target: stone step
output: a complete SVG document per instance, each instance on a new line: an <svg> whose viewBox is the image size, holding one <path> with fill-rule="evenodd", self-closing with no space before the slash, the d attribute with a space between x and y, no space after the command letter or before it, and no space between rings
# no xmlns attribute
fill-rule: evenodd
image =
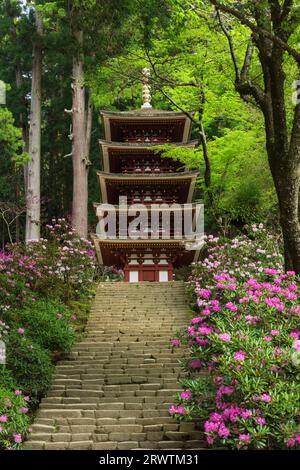
<svg viewBox="0 0 300 470"><path fill-rule="evenodd" d="M186 449L198 449L205 448L202 435L193 422L179 423L170 416L168 409L179 389L178 378L187 375L180 369L179 360L183 355L185 348L176 349L169 343L179 329L188 324L184 282L131 284L107 282L97 285L97 293L83 337L76 345L68 357L57 364L51 389L46 397L42 401L36 415L29 440L24 445L24 449L43 450L69 450Z"/></svg>

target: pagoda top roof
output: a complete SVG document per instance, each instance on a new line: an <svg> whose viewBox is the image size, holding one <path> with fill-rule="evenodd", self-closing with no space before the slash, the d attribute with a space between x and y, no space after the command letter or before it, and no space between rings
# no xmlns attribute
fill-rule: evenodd
<svg viewBox="0 0 300 470"><path fill-rule="evenodd" d="M143 108L139 109L125 111L113 111L101 110L100 113L101 115L114 118L119 117L129 117L140 118L149 117L154 118L152 117L164 118L169 117L190 119L185 113L168 110L160 110L152 108Z"/></svg>
<svg viewBox="0 0 300 470"><path fill-rule="evenodd" d="M183 112L166 111L162 110L156 110L152 108L147 108L129 111L106 111L104 110L100 113L103 124L104 134L104 139L108 141L118 141L123 140L121 137L122 133L121 128L125 125L133 126L138 125L147 126L151 126L151 125L168 127L171 124L174 128L174 134L172 140L174 141L187 143L190 137L192 124L192 120Z"/></svg>

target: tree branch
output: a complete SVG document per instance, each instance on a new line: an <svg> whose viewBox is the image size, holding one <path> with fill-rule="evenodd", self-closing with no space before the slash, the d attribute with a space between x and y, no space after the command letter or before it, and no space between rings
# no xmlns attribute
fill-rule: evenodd
<svg viewBox="0 0 300 470"><path fill-rule="evenodd" d="M245 81L248 78L250 67L253 54L253 45L252 38L250 38L248 44L246 52L243 66L241 72L241 80Z"/></svg>
<svg viewBox="0 0 300 470"><path fill-rule="evenodd" d="M244 62L242 69L242 72L239 71L235 54L233 44L232 38L227 28L223 22L219 11L217 9L217 16L221 27L228 40L229 45L232 59L233 60L236 73L235 87L237 91L245 102L249 102L253 104L248 98L249 95L253 97L255 101L263 111L265 108L265 94L263 90L257 85L252 82L248 77L253 51L253 45L251 40L249 41L246 52Z"/></svg>
<svg viewBox="0 0 300 470"><path fill-rule="evenodd" d="M172 97L167 94L161 87L158 87L158 90L178 109L183 113L198 127L199 125L198 121L197 121L191 113L187 111L174 101Z"/></svg>
<svg viewBox="0 0 300 470"><path fill-rule="evenodd" d="M294 58L296 62L300 65L300 53L299 53L282 39L276 35L265 29L257 25L244 15L241 11L229 6L220 3L216 0L210 0L210 3L216 7L216 8L229 14L240 20L241 23L250 28L253 32L270 40L279 47L290 54Z"/></svg>
<svg viewBox="0 0 300 470"><path fill-rule="evenodd" d="M228 41L231 55L235 71L236 81L240 81L240 73L238 64L237 59L234 48L232 37L229 32L228 28L226 26L223 22L220 15L219 9L217 9L217 17L219 21L220 26Z"/></svg>
<svg viewBox="0 0 300 470"><path fill-rule="evenodd" d="M282 8L281 17L281 21L284 21L289 15L291 11L291 9L293 5L293 0L285 0Z"/></svg>

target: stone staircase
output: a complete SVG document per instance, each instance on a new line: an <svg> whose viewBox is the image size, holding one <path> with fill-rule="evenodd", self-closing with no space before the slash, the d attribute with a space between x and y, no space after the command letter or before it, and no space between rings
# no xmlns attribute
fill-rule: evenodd
<svg viewBox="0 0 300 470"><path fill-rule="evenodd" d="M179 388L178 383L180 368L178 360L183 351L170 347L170 341L177 329L187 324L187 307L185 301L184 285L182 282L133 284L107 282L99 284L94 304L87 324L85 338L75 346L68 359L57 364L52 389L41 403L32 427L33 431L23 448L32 450L81 449L105 450L118 449L204 449L203 434L196 430L193 423L179 423L169 415L168 408Z"/></svg>

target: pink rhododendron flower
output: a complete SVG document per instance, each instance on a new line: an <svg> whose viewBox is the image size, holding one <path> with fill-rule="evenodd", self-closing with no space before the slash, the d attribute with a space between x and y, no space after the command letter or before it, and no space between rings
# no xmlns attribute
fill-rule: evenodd
<svg viewBox="0 0 300 470"><path fill-rule="evenodd" d="M233 312L236 312L238 309L238 307L231 302L227 302L229 303L226 303L225 307L229 310Z"/></svg>
<svg viewBox="0 0 300 470"><path fill-rule="evenodd" d="M197 337L196 337L195 341L197 341L195 342L201 346L205 346L209 344L209 340L208 339L204 339Z"/></svg>
<svg viewBox="0 0 300 470"><path fill-rule="evenodd" d="M8 416L4 415L1 415L0 418L0 422L3 423L7 422L8 420Z"/></svg>
<svg viewBox="0 0 300 470"><path fill-rule="evenodd" d="M18 328L17 332L22 335L23 333L24 335L25 330L22 328Z"/></svg>
<svg viewBox="0 0 300 470"><path fill-rule="evenodd" d="M195 317L197 318L193 318L191 321L191 324L195 324L201 322L202 320L202 318L200 317Z"/></svg>
<svg viewBox="0 0 300 470"><path fill-rule="evenodd" d="M242 410L240 413L240 417L243 419L247 419L251 417L252 415L253 414L251 410Z"/></svg>
<svg viewBox="0 0 300 470"><path fill-rule="evenodd" d="M289 447L294 447L296 443L296 440L293 438L289 438L286 442L286 446Z"/></svg>
<svg viewBox="0 0 300 470"><path fill-rule="evenodd" d="M187 329L188 334L191 336L195 335L196 329L195 331L195 327L190 327L190 325Z"/></svg>
<svg viewBox="0 0 300 470"><path fill-rule="evenodd" d="M15 390L15 395L22 395L22 391L20 390Z"/></svg>
<svg viewBox="0 0 300 470"><path fill-rule="evenodd" d="M256 419L256 423L260 425L264 425L266 422L265 418L263 417L259 417Z"/></svg>
<svg viewBox="0 0 300 470"><path fill-rule="evenodd" d="M246 353L242 351L239 351L234 354L234 359L237 361L244 361L246 356Z"/></svg>
<svg viewBox="0 0 300 470"><path fill-rule="evenodd" d="M202 367L202 363L201 363L200 359L194 359L189 362L189 367L193 369L198 369Z"/></svg>
<svg viewBox="0 0 300 470"><path fill-rule="evenodd" d="M171 345L177 347L181 346L179 345L181 344L179 339L174 339L170 341Z"/></svg>
<svg viewBox="0 0 300 470"><path fill-rule="evenodd" d="M171 405L169 409L169 413L172 414L176 414L183 415L187 414L187 410L182 406L179 406Z"/></svg>
<svg viewBox="0 0 300 470"><path fill-rule="evenodd" d="M295 340L297 341L294 341L293 345L293 349L297 350L295 351L300 351L300 340Z"/></svg>
<svg viewBox="0 0 300 470"><path fill-rule="evenodd" d="M189 391L183 391L185 392L181 392L180 397L183 399L190 399L191 397L191 392Z"/></svg>
<svg viewBox="0 0 300 470"><path fill-rule="evenodd" d="M18 443L22 443L22 438L21 434L17 434L15 433L13 434L14 440L14 442L20 444Z"/></svg>
<svg viewBox="0 0 300 470"><path fill-rule="evenodd" d="M230 431L222 422L218 430L218 435L222 438L226 438L230 435Z"/></svg>
<svg viewBox="0 0 300 470"><path fill-rule="evenodd" d="M218 430L219 426L220 425L216 422L206 421L204 424L204 429L206 433L208 433L213 432Z"/></svg>
<svg viewBox="0 0 300 470"><path fill-rule="evenodd" d="M210 334L213 330L211 327L203 326L198 328L198 332L204 335Z"/></svg>
<svg viewBox="0 0 300 470"><path fill-rule="evenodd" d="M231 338L231 335L228 333L222 333L224 334L219 334L219 338L223 341L226 342L230 342Z"/></svg>
<svg viewBox="0 0 300 470"><path fill-rule="evenodd" d="M211 296L211 290L207 289L201 289L196 293L201 297L207 299Z"/></svg>
<svg viewBox="0 0 300 470"><path fill-rule="evenodd" d="M272 337L270 336L264 336L264 338L263 339L268 342L272 341Z"/></svg>
<svg viewBox="0 0 300 470"><path fill-rule="evenodd" d="M239 441L242 443L247 444L251 441L251 437L250 434L240 434L239 437Z"/></svg>
<svg viewBox="0 0 300 470"><path fill-rule="evenodd" d="M253 397L253 401L259 401L268 403L272 401L272 397L269 395L265 393L259 396L255 396Z"/></svg>
<svg viewBox="0 0 300 470"><path fill-rule="evenodd" d="M20 412L26 414L28 412L28 408L24 407L21 407L19 410Z"/></svg>
<svg viewBox="0 0 300 470"><path fill-rule="evenodd" d="M271 275L275 275L279 274L279 271L275 269L267 268L263 270L265 271L264 272L267 274Z"/></svg>
<svg viewBox="0 0 300 470"><path fill-rule="evenodd" d="M273 329L275 330L271 330L271 332L270 332L272 336L275 336L280 334L280 332L281 331L277 330Z"/></svg>

